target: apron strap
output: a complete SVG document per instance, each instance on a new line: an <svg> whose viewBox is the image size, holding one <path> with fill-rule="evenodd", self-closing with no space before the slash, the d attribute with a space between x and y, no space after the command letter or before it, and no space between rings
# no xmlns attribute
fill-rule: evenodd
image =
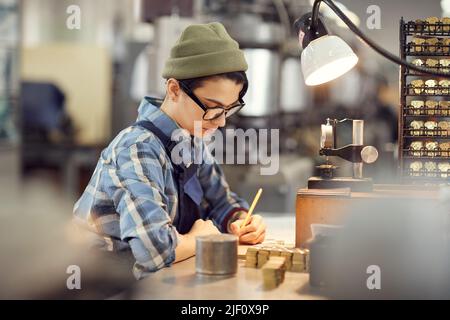
<svg viewBox="0 0 450 320"><path fill-rule="evenodd" d="M193 163L188 168L183 164L174 164L171 158L171 153L177 142L172 140L150 121L140 121L133 124L136 126L140 126L150 131L157 136L160 141L162 142L174 168L174 177L177 183L179 199L178 200L179 207L178 214L174 220L174 224L181 234L187 233L191 228L195 220L199 219L201 215L200 203L203 198L203 191L197 177L197 171L198 165Z"/></svg>
<svg viewBox="0 0 450 320"><path fill-rule="evenodd" d="M149 121L139 121L134 124L135 126L139 126L144 128L156 135L158 138L163 144L169 157L171 153L176 144L176 142L171 140L172 139L165 134L156 126L151 122Z"/></svg>

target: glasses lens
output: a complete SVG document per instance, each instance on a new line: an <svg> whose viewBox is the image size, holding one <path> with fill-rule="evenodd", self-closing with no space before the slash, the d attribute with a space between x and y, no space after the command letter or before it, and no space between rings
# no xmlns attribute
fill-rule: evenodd
<svg viewBox="0 0 450 320"><path fill-rule="evenodd" d="M246 104L239 104L235 106L230 108L230 109L226 111L226 116L227 118L235 114L241 110L244 106Z"/></svg>
<svg viewBox="0 0 450 320"><path fill-rule="evenodd" d="M203 120L214 120L219 118L224 114L224 110L220 108L214 108L212 109L208 109L205 113L203 118L205 119Z"/></svg>
<svg viewBox="0 0 450 320"><path fill-rule="evenodd" d="M235 114L243 108L245 104L239 104L237 105L225 110L221 108L216 108L208 109L205 114L204 116L204 120L215 120L219 118L225 113L225 117L228 118L234 114Z"/></svg>

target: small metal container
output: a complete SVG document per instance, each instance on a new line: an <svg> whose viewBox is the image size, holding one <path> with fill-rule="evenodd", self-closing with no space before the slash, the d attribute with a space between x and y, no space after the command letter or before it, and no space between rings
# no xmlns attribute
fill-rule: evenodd
<svg viewBox="0 0 450 320"><path fill-rule="evenodd" d="M196 238L196 272L200 274L215 275L229 275L237 272L237 262L238 240L236 236L228 234L219 234L215 235L201 236Z"/></svg>

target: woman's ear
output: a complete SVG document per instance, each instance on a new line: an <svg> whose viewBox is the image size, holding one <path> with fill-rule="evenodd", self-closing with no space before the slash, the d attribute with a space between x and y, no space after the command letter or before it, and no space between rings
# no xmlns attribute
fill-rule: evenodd
<svg viewBox="0 0 450 320"><path fill-rule="evenodd" d="M174 102L178 102L181 93L181 89L177 80L173 78L169 78L166 83L167 96L168 96L170 100Z"/></svg>

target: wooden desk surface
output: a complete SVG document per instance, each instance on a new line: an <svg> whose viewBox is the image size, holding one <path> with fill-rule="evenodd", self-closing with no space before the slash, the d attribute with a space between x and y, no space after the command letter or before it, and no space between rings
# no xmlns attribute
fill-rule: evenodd
<svg viewBox="0 0 450 320"><path fill-rule="evenodd" d="M309 286L309 274L305 273L298 273L286 272L285 280L278 288L271 290L264 290L262 286L262 273L261 269L245 268L243 259L238 261L239 265L238 271L236 275L228 277L220 276L205 276L196 274L195 269L195 258L191 258L170 267L159 271L140 281L137 285L131 299L138 299L163 300L169 299L180 300L184 299L191 300L222 300L252 300L257 299L266 300L289 299L302 299L306 300L315 299L323 299L320 295L319 291Z"/></svg>
<svg viewBox="0 0 450 320"><path fill-rule="evenodd" d="M309 287L309 274L286 272L285 280L278 288L271 290L263 290L262 269L248 268L244 267L244 260L238 260L238 273L230 277L218 276L207 276L195 274L195 257L189 259L160 270L137 283L131 296L126 298L136 299L163 300L243 300L310 299L322 299L319 289ZM267 212L259 212L263 217L267 225L267 234L266 239L273 239L282 240L286 243L294 243L295 237L295 214ZM239 246L238 255L244 255L248 246ZM112 299L120 299L123 297L117 296Z"/></svg>
<svg viewBox="0 0 450 320"><path fill-rule="evenodd" d="M267 291L262 288L262 273L261 269L245 268L243 260L238 260L239 265L237 274L230 277L197 275L195 271L195 258L191 258L159 271L140 281L136 287L131 299L154 299L158 300L171 299L179 300L183 299L216 300L223 299L227 300L262 299L272 300L279 299L324 299L320 295L320 290L309 287L309 274L286 272L285 281L276 289ZM295 238L295 218L293 214L261 213L268 227L266 239L274 239L283 240L287 243L293 243ZM239 246L239 255L245 254L247 246Z"/></svg>

